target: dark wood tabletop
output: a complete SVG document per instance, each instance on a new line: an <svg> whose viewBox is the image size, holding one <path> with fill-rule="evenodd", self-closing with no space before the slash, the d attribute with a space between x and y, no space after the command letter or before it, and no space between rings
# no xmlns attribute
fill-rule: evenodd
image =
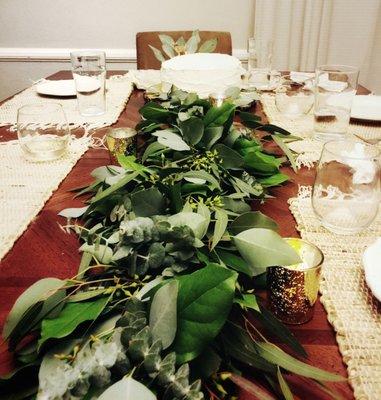
<svg viewBox="0 0 381 400"><path fill-rule="evenodd" d="M76 274L80 258L78 240L74 234L65 234L59 225L66 221L56 213L67 207L79 207L83 205L80 199L74 199L70 189L88 184L92 181L90 173L96 167L108 164L110 160L107 150L102 149L89 149L78 162L27 229L0 263L0 327L4 322L7 314L18 296L29 286L39 279L49 276L61 278L67 278ZM335 334L327 319L326 314L320 302L317 302L314 318L304 325L290 327L294 334L305 347L309 355L309 362L318 367L346 376L346 370L335 339ZM311 185L314 178L314 171L303 168L296 174L286 166L283 171L292 178L289 183L272 191L274 198L267 200L265 204L257 208L278 222L281 235L287 237L298 237L295 226L295 221L288 208L287 200L296 195L298 185ZM124 127L134 127L140 118L138 110L144 104L143 91L134 91L115 126ZM293 390L301 400L329 399L330 397L302 379L297 378L293 380ZM347 382L327 385L332 388L344 399L353 399L352 390ZM6 361L6 348L3 344L0 348L0 373L4 373L9 366ZM15 139L15 134L10 132L5 127L0 129L0 141ZM68 71L62 71L50 77L52 79L64 79L70 76ZM241 399L253 399L248 395L242 394ZM255 111L263 115L260 109Z"/></svg>

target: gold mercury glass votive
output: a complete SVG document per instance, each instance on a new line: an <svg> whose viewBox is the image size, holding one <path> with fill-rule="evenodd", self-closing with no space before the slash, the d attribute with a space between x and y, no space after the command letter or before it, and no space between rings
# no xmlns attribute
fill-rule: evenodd
<svg viewBox="0 0 381 400"><path fill-rule="evenodd" d="M135 151L135 145L136 137L137 133L135 129L131 128L110 128L106 135L106 144L110 154L111 163L117 164L117 156L121 154L134 153Z"/></svg>
<svg viewBox="0 0 381 400"><path fill-rule="evenodd" d="M267 271L267 279L268 301L270 309L282 322L289 324L303 324L310 320L313 316L315 303L318 297L319 284L321 269L324 257L320 249L314 245L304 240L296 238L286 238L287 243L298 253L302 262L294 265L269 267Z"/></svg>

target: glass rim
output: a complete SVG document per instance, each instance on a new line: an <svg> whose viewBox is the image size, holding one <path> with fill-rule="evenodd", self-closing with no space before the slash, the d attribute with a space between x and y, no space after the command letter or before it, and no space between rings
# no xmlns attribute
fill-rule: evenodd
<svg viewBox="0 0 381 400"><path fill-rule="evenodd" d="M75 50L70 52L70 55L73 56L104 56L106 59L106 55L105 51L101 50L94 50L88 49L90 50Z"/></svg>
<svg viewBox="0 0 381 400"><path fill-rule="evenodd" d="M315 72L330 72L339 74L358 73L359 73L359 68L354 66L341 64L325 64L317 66Z"/></svg>
<svg viewBox="0 0 381 400"><path fill-rule="evenodd" d="M324 254L320 248L314 244L304 239L300 238L290 237L285 237L287 238L283 238L287 243L291 240L297 240L301 242L302 242L315 250L320 256L320 261L315 265L310 267L304 268L301 270L294 269L290 268L290 265L285 265L279 266L286 269L295 271L300 272L305 272L313 270L321 267L324 262Z"/></svg>
<svg viewBox="0 0 381 400"><path fill-rule="evenodd" d="M326 142L323 146L322 155L324 151L325 151L333 155L348 158L346 159L359 160L369 160L374 159L380 156L380 150L374 146L370 144L361 141L340 139L334 139ZM333 150L329 149L329 146L335 144L333 143L338 144L336 143L356 144L360 144L374 153L366 157L366 155L362 156L341 155L340 153L336 152Z"/></svg>
<svg viewBox="0 0 381 400"><path fill-rule="evenodd" d="M36 114L36 111L34 112L31 111L29 112L25 110L31 109L29 110L35 109L35 110L43 108L43 109L50 108L54 108L58 110L59 108L64 114L63 106L59 103L51 102L53 103L31 103L25 104L18 108L17 112L19 113L20 111L25 114L30 115Z"/></svg>

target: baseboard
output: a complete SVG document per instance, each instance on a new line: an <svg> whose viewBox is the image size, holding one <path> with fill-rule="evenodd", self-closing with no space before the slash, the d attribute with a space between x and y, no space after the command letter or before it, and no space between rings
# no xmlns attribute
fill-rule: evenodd
<svg viewBox="0 0 381 400"><path fill-rule="evenodd" d="M0 62L66 62L70 61L70 52L77 50L86 50L84 49L56 48L8 48L0 47ZM107 62L116 63L136 63L136 49L103 49L106 53ZM248 58L246 50L242 49L233 49L233 55L245 62Z"/></svg>

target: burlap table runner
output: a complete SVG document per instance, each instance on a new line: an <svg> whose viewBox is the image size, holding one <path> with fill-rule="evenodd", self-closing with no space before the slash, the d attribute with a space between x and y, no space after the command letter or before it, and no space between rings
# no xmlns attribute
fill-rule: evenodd
<svg viewBox="0 0 381 400"><path fill-rule="evenodd" d="M303 116L291 118L287 117L280 113L276 107L274 94L270 93L263 93L260 100L263 106L264 111L267 117L270 122L287 130L293 134L303 139L295 142L288 143L289 148L298 154L296 161L297 165L311 167L314 163L318 161L322 150L323 142L312 139L313 133L314 118L312 112ZM381 140L381 123L376 123L359 121L357 122L351 121L348 132L349 136L355 140L363 140L370 143L375 143Z"/></svg>
<svg viewBox="0 0 381 400"><path fill-rule="evenodd" d="M328 319L335 330L338 344L344 361L347 365L349 380L353 388L356 399L381 400L381 305L372 295L365 282L362 264L362 255L366 247L373 243L381 234L381 212L370 227L357 235L342 236L331 233L321 226L313 211L311 203L311 187L301 187L298 196L289 200L290 209L295 218L301 237L315 244L323 251L325 258L320 289L322 295L321 301L327 312Z"/></svg>

